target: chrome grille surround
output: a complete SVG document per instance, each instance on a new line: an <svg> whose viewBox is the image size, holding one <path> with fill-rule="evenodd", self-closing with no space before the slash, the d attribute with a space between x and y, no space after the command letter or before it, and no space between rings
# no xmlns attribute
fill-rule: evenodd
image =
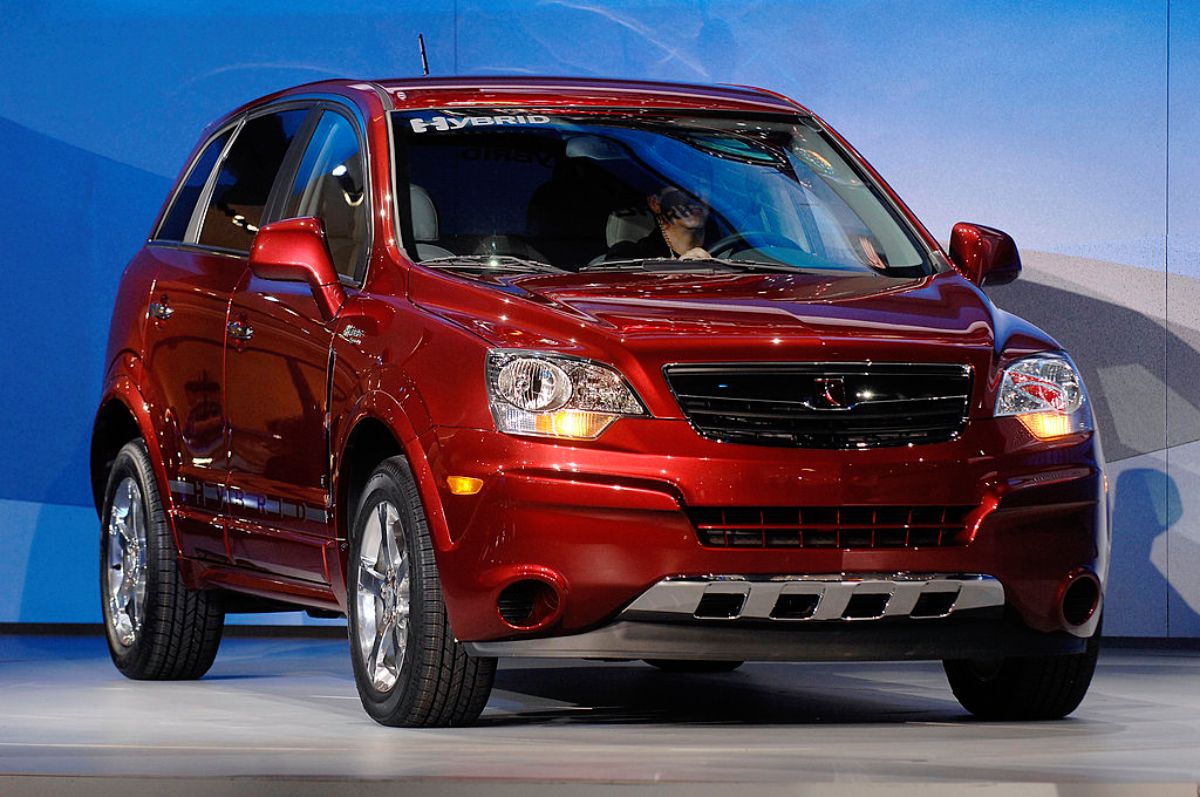
<svg viewBox="0 0 1200 797"><path fill-rule="evenodd" d="M670 364L663 367L664 377L689 422L702 436L725 442L824 449L852 449L934 443L952 440L962 433L969 411L973 378L971 365L948 363L704 363Z"/></svg>

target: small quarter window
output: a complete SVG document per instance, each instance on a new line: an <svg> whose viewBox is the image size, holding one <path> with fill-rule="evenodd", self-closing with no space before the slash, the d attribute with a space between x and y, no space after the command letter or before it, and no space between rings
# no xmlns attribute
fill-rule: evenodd
<svg viewBox="0 0 1200 797"><path fill-rule="evenodd" d="M248 120L239 132L219 170L199 238L201 245L248 252L254 236L261 225L263 215L272 187L292 140L308 113L308 109L295 109L264 115Z"/></svg>
<svg viewBox="0 0 1200 797"><path fill-rule="evenodd" d="M165 216L156 236L157 240L178 242L183 241L200 195L230 135L230 131L225 131L213 139L196 160Z"/></svg>
<svg viewBox="0 0 1200 797"><path fill-rule="evenodd" d="M347 118L333 111L326 111L315 129L299 167L295 181L285 200L283 214L285 218L313 216L323 220L329 247L336 269L344 276L355 278L367 239L367 208L365 202L364 169L358 139L353 126Z"/></svg>

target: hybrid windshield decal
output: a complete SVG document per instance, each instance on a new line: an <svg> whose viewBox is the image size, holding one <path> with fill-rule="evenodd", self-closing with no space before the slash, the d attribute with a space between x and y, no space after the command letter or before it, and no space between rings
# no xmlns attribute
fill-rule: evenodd
<svg viewBox="0 0 1200 797"><path fill-rule="evenodd" d="M551 120L548 116L540 115L512 115L448 117L438 115L425 120L416 117L408 119L414 133L423 133L430 130L443 131L459 130L468 126L478 127L502 125L549 124Z"/></svg>

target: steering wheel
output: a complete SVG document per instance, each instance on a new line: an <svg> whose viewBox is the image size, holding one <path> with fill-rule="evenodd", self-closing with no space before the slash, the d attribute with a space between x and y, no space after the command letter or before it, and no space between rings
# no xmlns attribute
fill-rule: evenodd
<svg viewBox="0 0 1200 797"><path fill-rule="evenodd" d="M759 248L763 246L777 247L804 252L803 248L791 239L781 234L769 231L761 230L755 231L735 232L720 239L707 249L712 256L724 258L740 251ZM750 243L750 239L754 239L754 243Z"/></svg>

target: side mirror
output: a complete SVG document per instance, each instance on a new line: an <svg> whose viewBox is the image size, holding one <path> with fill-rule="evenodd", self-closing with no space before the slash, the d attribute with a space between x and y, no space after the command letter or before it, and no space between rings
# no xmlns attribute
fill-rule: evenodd
<svg viewBox="0 0 1200 797"><path fill-rule="evenodd" d="M961 222L954 225L950 241L949 256L962 272L965 277L978 286L1009 284L1017 278L1021 270L1020 257L1015 243L1010 236L999 230L971 223Z"/></svg>
<svg viewBox="0 0 1200 797"><path fill-rule="evenodd" d="M325 321L333 319L347 299L327 245L323 223L319 218L305 217L273 222L262 227L256 235L251 249L249 261L253 274L262 279L308 283Z"/></svg>

